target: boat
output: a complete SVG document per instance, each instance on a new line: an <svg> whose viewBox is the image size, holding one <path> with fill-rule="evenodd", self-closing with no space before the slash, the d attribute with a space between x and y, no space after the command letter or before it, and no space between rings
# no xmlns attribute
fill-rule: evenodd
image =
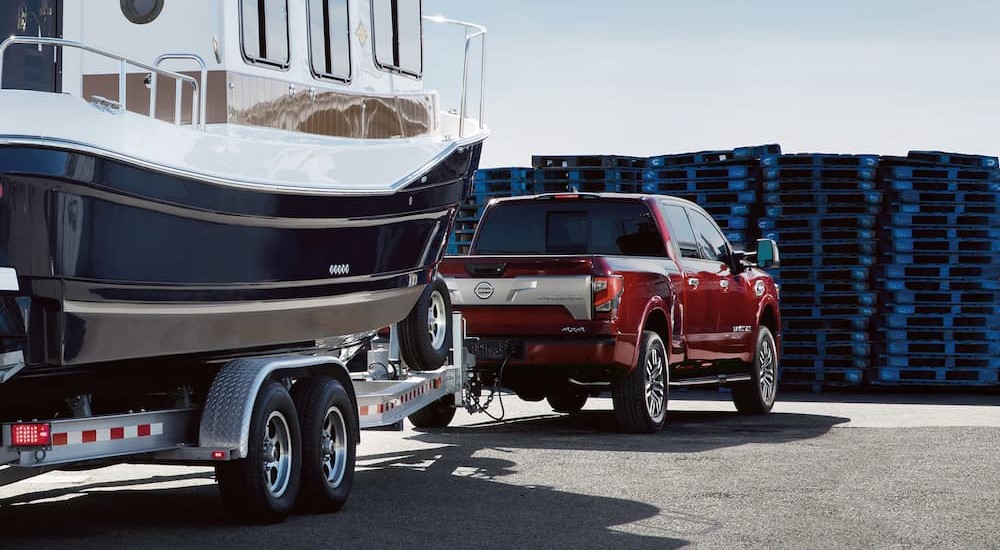
<svg viewBox="0 0 1000 550"><path fill-rule="evenodd" d="M0 6L0 60L0 404L52 387L72 385L80 391L126 372L132 382L242 356L297 349L344 353L345 361L374 330L406 319L435 275L459 204L469 193L488 129L482 122L484 28L423 13L420 0L22 0ZM427 89L424 76L435 60L424 54L423 37L438 28L457 29L459 106L445 109L442 91Z"/></svg>

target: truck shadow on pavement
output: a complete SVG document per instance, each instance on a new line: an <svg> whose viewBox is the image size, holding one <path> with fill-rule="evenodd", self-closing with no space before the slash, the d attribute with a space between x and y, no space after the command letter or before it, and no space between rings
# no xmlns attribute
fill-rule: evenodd
<svg viewBox="0 0 1000 550"><path fill-rule="evenodd" d="M0 500L0 520L4 548L35 547L57 548L156 547L257 547L273 545L285 548L412 548L416 547L503 548L521 547L634 548L678 548L688 544L688 538L721 529L725 518L702 517L688 513L683 505L661 507L671 499L657 498L658 506L637 500L631 486L641 480L627 477L606 479L575 461L585 456L594 461L593 453L577 451L664 453L693 453L749 443L775 444L818 437L847 419L817 415L779 414L756 418L740 417L734 413L670 411L668 428L660 434L637 435L614 433L614 416L610 411L585 411L576 415L544 415L420 432L409 432L402 439L422 448L366 455L363 443L351 499L343 510L336 514L293 516L284 523L267 527L234 525L222 508L210 471L202 470L185 475L82 485ZM566 475L544 480L556 487L532 484L532 462L546 465L547 459L527 453L550 449L559 451ZM143 487L173 482L190 486Z"/></svg>

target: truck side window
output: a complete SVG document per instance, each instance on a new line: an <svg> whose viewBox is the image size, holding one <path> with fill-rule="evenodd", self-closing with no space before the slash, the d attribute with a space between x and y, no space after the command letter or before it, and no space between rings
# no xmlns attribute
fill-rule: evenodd
<svg viewBox="0 0 1000 550"><path fill-rule="evenodd" d="M702 256L693 230L685 208L681 206L661 203L661 207L666 218L670 229L672 239L676 244L682 257L692 259L701 259Z"/></svg>
<svg viewBox="0 0 1000 550"><path fill-rule="evenodd" d="M371 0L374 50L376 65L381 69L418 78L422 75L423 64L422 47L422 9L420 0Z"/></svg>
<svg viewBox="0 0 1000 550"><path fill-rule="evenodd" d="M319 78L336 80L346 82L350 80L351 75L349 14L347 0L309 0L308 7L311 68L314 76Z"/></svg>
<svg viewBox="0 0 1000 550"><path fill-rule="evenodd" d="M289 49L287 0L240 0L242 52L248 62L265 64L285 68L289 63Z"/></svg>
<svg viewBox="0 0 1000 550"><path fill-rule="evenodd" d="M730 255L728 243L715 222L699 211L692 210L690 214L694 229L697 235L699 243L703 249L706 259L720 261L727 261Z"/></svg>

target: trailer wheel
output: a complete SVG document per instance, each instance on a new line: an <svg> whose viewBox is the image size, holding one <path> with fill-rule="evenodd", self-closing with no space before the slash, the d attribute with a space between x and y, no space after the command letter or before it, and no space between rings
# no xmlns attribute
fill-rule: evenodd
<svg viewBox="0 0 1000 550"><path fill-rule="evenodd" d="M256 523L273 523L281 521L291 512L299 493L301 470L301 446L300 429L293 401L284 387L274 381L264 385L258 393L251 418L247 458L220 465L216 469L216 475L224 505L228 511L241 520Z"/></svg>
<svg viewBox="0 0 1000 550"><path fill-rule="evenodd" d="M549 395L547 398L548 403L555 412L572 414L580 411L586 403L588 399L588 394L572 393L567 392L565 393L557 393Z"/></svg>
<svg viewBox="0 0 1000 550"><path fill-rule="evenodd" d="M298 504L302 510L312 512L331 512L339 510L346 502L353 484L357 441L355 437L356 414L349 395L340 382L328 377L318 376L298 381L294 393L302 431L302 486Z"/></svg>
<svg viewBox="0 0 1000 550"><path fill-rule="evenodd" d="M773 407L777 390L777 367L778 361L777 348L773 335L767 327L761 326L758 332L751 374L753 378L749 381L736 383L732 387L732 397L737 410L741 413L747 415L757 415L769 413Z"/></svg>
<svg viewBox="0 0 1000 550"><path fill-rule="evenodd" d="M435 401L422 409L408 416L409 420L414 427L421 428L442 428L448 426L453 419L456 413L454 395L449 395Z"/></svg>
<svg viewBox="0 0 1000 550"><path fill-rule="evenodd" d="M451 304L447 287L443 279L439 275L426 286L421 296L407 317L399 323L400 356L411 370L435 370L445 363L449 354L452 328L451 323Z"/></svg>
<svg viewBox="0 0 1000 550"><path fill-rule="evenodd" d="M642 335L642 342L636 367L625 377L615 383L612 388L612 394L614 410L621 428L624 432L639 433L654 433L660 431L665 424L668 395L668 374L667 357L663 341L657 333L645 330Z"/></svg>

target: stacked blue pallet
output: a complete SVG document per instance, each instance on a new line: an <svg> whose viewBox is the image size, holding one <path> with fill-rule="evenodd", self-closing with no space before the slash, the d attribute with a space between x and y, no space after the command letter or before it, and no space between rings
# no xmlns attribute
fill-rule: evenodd
<svg viewBox="0 0 1000 550"><path fill-rule="evenodd" d="M481 169L477 171L473 180L473 187L471 195L460 206L457 212L453 230L445 254L454 255L467 253L484 207L493 198L533 194L535 169L520 167L503 168Z"/></svg>
<svg viewBox="0 0 1000 550"><path fill-rule="evenodd" d="M781 381L784 385L803 385L817 391L824 386L860 385L870 362L869 332L877 298L869 283L877 249L875 226L883 198L875 184L878 162L876 155L795 154L769 159L764 168L763 215L758 223L763 235L777 241L781 255L781 267L770 271L780 285L783 341Z"/></svg>
<svg viewBox="0 0 1000 550"><path fill-rule="evenodd" d="M1000 211L1000 171L997 158L928 151L913 151L905 158L883 157L880 179L887 192L886 211L880 223L880 261L876 284L882 295L876 338L872 384L885 385L996 386L1000 364L1000 314L996 313L1000 297Z"/></svg>
<svg viewBox="0 0 1000 550"><path fill-rule="evenodd" d="M610 192L631 193L639 190L646 158L615 155L586 155L552 156L535 155L531 158L534 169L534 179L529 190L529 194L556 193L566 191L593 192Z"/></svg>
<svg viewBox="0 0 1000 550"><path fill-rule="evenodd" d="M780 145L769 144L731 149L655 156L648 159L641 189L644 193L666 194L686 199L699 204L717 221L733 245L738 249L744 249L756 240L759 234L756 224L759 216L762 177L761 166L769 164L780 155Z"/></svg>

